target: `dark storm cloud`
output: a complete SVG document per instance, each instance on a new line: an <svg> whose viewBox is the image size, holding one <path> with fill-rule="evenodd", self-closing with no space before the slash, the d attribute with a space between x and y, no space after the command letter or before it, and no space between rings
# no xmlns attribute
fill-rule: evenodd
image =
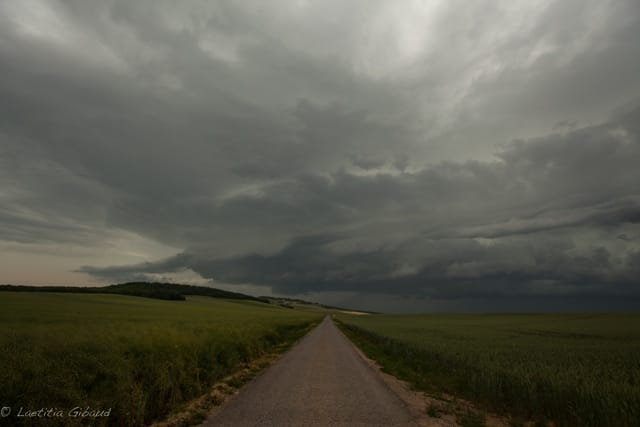
<svg viewBox="0 0 640 427"><path fill-rule="evenodd" d="M620 243L621 231L637 232L640 221L640 172L633 166L640 161L640 137L632 126L640 120L640 108L606 124L514 144L499 155L500 161L443 164L414 173L360 176L343 172L326 177L305 176L263 189L263 193L233 198L210 210L209 215L233 227L324 229L336 232L296 238L276 253L211 258L196 250L153 265L82 270L104 277L122 277L125 272L172 271L189 268L208 278L227 283L249 283L270 286L277 292L295 294L310 291L356 291L452 298L558 295L593 296L620 295L640 296L637 280L638 245Z"/></svg>
<svg viewBox="0 0 640 427"><path fill-rule="evenodd" d="M280 293L337 292L467 300L475 298L638 297L640 183L640 77L640 9L635 1L456 2L265 2L255 5L223 1L215 4L117 1L92 2L8 1L0 6L0 241L20 243L23 253L41 243L70 247L99 247L115 233L124 231L176 249L172 258L150 253L125 265L98 258L77 270L105 281L121 281L189 271L221 283L262 285Z"/></svg>

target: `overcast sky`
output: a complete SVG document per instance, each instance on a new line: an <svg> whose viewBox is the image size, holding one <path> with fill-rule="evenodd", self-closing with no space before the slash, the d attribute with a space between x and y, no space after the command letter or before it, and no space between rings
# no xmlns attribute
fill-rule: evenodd
<svg viewBox="0 0 640 427"><path fill-rule="evenodd" d="M135 280L161 280L212 285L241 292L293 296L352 307L394 311L453 310L640 310L640 4L637 0L443 1L170 1L2 0L0 4L0 284L104 284Z"/></svg>

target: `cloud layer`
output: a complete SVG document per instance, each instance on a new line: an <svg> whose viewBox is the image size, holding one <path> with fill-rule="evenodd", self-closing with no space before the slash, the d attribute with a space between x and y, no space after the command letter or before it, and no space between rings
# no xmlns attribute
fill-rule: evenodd
<svg viewBox="0 0 640 427"><path fill-rule="evenodd" d="M564 299L566 308L580 308L576 301L640 301L640 76L640 8L634 1L424 2L264 2L258 7L230 1L217 4L107 1L95 2L3 1L0 9L0 251L39 263L48 256L60 261L60 273L103 282L186 275L228 286L253 286L280 294L322 294L385 295L439 301L459 301L459 307L510 308L516 301ZM28 282L29 272L8 263L0 265L9 277Z"/></svg>
<svg viewBox="0 0 640 427"><path fill-rule="evenodd" d="M236 195L214 206L200 206L203 215L234 230L243 228L306 231L276 250L229 256L207 253L208 245L195 246L181 254L156 263L98 269L86 267L83 271L109 279L122 279L132 274L173 272L188 268L208 278L227 283L250 283L269 286L282 293L299 293L307 291L355 291L427 296L437 298L464 298L472 296L543 295L638 296L637 276L640 271L640 196L638 192L640 152L639 108L609 123L519 143L504 150L494 162L444 163L412 173L357 175L342 171L328 176L304 175L261 188L260 192Z"/></svg>

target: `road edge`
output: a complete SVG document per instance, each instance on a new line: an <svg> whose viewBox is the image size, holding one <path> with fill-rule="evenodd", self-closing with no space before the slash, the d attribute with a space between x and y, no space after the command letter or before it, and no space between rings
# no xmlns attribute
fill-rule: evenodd
<svg viewBox="0 0 640 427"><path fill-rule="evenodd" d="M246 388L256 381L268 371L270 367L278 362L290 352L303 340L312 332L317 329L328 315L312 325L303 335L296 340L290 343L285 350L276 354L263 366L252 376L252 378L244 382L239 386L224 396L222 400L208 410L205 419L196 424L192 424L189 426L206 427L210 427L212 424L208 421L213 418L234 401L242 392Z"/></svg>
<svg viewBox="0 0 640 427"><path fill-rule="evenodd" d="M152 422L148 427L190 427L206 425L208 419L217 413L231 401L247 386L254 381L291 350L311 332L318 327L324 318L309 324L307 330L298 338L290 342L282 343L272 351L264 354L246 364L241 365L233 372L209 387L208 391L204 394L184 403L183 409L173 414L169 414L166 418Z"/></svg>
<svg viewBox="0 0 640 427"><path fill-rule="evenodd" d="M368 368L377 376L390 392L397 396L410 413L412 420L420 426L427 427L456 427L460 425L452 419L428 417L427 412L428 403L426 395L422 392L416 391L412 389L408 382L399 379L391 374L384 372L381 365L376 361L370 358L345 334L340 326L341 322L332 316L331 320L338 330L353 347L355 351L363 361Z"/></svg>

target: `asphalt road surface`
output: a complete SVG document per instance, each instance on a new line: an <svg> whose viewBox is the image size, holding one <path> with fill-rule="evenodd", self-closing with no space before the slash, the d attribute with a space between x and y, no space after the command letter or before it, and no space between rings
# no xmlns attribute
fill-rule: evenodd
<svg viewBox="0 0 640 427"><path fill-rule="evenodd" d="M286 354L253 381L245 386L238 395L219 411L206 420L203 426L231 426L235 427L254 426L415 426L407 407L385 384L379 376L359 355L352 344L336 327L328 317Z"/></svg>

